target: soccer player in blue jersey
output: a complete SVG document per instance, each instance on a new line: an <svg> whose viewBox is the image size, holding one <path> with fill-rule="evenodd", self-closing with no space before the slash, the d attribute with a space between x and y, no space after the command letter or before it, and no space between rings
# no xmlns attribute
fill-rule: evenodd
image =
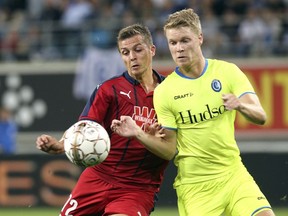
<svg viewBox="0 0 288 216"><path fill-rule="evenodd" d="M147 123L152 124L156 122L156 115L153 105L153 93L156 86L165 78L152 69L152 59L155 54L156 49L152 40L151 34L145 26L139 24L135 24L122 29L119 33L117 38L119 51L127 69L122 75L110 79L104 82L96 88L90 99L87 103L79 119L80 120L86 119L95 121L102 124L109 134L111 142L111 150L106 160L100 164L92 167L86 168L80 177L68 200L64 205L61 211L61 216L67 215L74 216L86 216L90 215L97 216L148 216L154 207L158 192L163 179L164 171L168 164L168 160L161 158L147 150L137 139L122 137L110 130L110 126L113 119L119 119L121 115L128 115L134 120L141 129L149 129L157 134L157 127L147 127ZM58 141L56 138L43 134L36 139L36 144L37 148L45 152L59 154L64 153L63 140Z"/></svg>
<svg viewBox="0 0 288 216"><path fill-rule="evenodd" d="M159 123L163 126L164 137L156 138L150 134L144 133L129 116L123 116L118 120L113 120L111 128L121 136L137 138L145 146L165 159L172 159L177 148L177 152L174 161L178 171L174 184L177 193L179 216L275 216L268 201L247 170L242 162L239 149L235 140L234 123L236 112L241 114L252 123L263 125L266 120L266 114L252 86L246 76L235 64L219 60L204 58L201 48L203 37L199 16L191 9L186 9L170 14L164 26L164 30L172 57L177 65L176 69L154 90L154 105Z"/></svg>

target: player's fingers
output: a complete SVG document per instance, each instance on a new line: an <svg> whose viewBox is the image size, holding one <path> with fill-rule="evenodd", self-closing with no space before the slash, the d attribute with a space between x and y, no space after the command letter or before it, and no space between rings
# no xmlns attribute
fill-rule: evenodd
<svg viewBox="0 0 288 216"><path fill-rule="evenodd" d="M119 120L113 119L115 120L112 120L110 128L112 129L116 127L117 125L118 123L119 125Z"/></svg>
<svg viewBox="0 0 288 216"><path fill-rule="evenodd" d="M128 116L121 116L120 119L121 122L129 122L133 121L132 117Z"/></svg>
<svg viewBox="0 0 288 216"><path fill-rule="evenodd" d="M36 143L36 148L40 150L41 150L41 144Z"/></svg>
<svg viewBox="0 0 288 216"><path fill-rule="evenodd" d="M53 138L48 135L44 134L43 133L40 137L41 139L44 143L48 143L50 140L51 139Z"/></svg>
<svg viewBox="0 0 288 216"><path fill-rule="evenodd" d="M156 129L159 130L162 128L162 125L158 123L156 123L155 126Z"/></svg>
<svg viewBox="0 0 288 216"><path fill-rule="evenodd" d="M36 147L40 150L45 151L46 152L48 148L45 144L38 144Z"/></svg>
<svg viewBox="0 0 288 216"><path fill-rule="evenodd" d="M40 148L40 150L44 151L48 148L44 145L41 145Z"/></svg>
<svg viewBox="0 0 288 216"><path fill-rule="evenodd" d="M127 116L120 116L120 121L122 122L126 120L127 118Z"/></svg>
<svg viewBox="0 0 288 216"><path fill-rule="evenodd" d="M37 137L36 142L37 145L41 145L45 143L45 142L41 136L39 137Z"/></svg>
<svg viewBox="0 0 288 216"><path fill-rule="evenodd" d="M147 124L149 123L144 123L144 131L150 131L151 129L151 125Z"/></svg>
<svg viewBox="0 0 288 216"><path fill-rule="evenodd" d="M111 129L112 131L117 133L118 129L118 127L116 126L115 126L111 127Z"/></svg>

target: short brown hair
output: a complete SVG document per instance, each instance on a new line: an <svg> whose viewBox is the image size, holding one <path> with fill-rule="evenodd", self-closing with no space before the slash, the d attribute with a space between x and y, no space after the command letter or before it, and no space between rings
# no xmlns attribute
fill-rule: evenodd
<svg viewBox="0 0 288 216"><path fill-rule="evenodd" d="M134 24L132 25L131 25L121 29L118 34L117 38L117 42L124 40L128 38L130 38L136 35L141 35L146 43L149 45L153 45L153 41L151 33L149 29L145 26L141 24Z"/></svg>

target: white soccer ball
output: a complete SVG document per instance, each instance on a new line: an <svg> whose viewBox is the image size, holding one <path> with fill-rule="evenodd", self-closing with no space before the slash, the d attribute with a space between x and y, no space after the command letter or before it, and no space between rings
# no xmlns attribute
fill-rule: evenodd
<svg viewBox="0 0 288 216"><path fill-rule="evenodd" d="M110 139L108 134L106 130L99 124L93 121L87 120L81 120L72 125L64 134L63 138L64 140L64 147L66 155L71 162L79 166L87 167L96 165L102 163L107 157L109 153L110 149Z"/></svg>

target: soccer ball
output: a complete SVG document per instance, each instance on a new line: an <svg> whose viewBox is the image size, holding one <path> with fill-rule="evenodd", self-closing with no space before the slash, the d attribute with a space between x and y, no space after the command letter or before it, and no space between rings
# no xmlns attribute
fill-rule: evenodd
<svg viewBox="0 0 288 216"><path fill-rule="evenodd" d="M107 157L109 153L110 149L110 139L108 134L106 130L99 124L93 121L87 120L80 120L74 124L65 132L63 137L64 141L64 147L66 155L71 162L79 166L86 167L93 166L102 163Z"/></svg>

